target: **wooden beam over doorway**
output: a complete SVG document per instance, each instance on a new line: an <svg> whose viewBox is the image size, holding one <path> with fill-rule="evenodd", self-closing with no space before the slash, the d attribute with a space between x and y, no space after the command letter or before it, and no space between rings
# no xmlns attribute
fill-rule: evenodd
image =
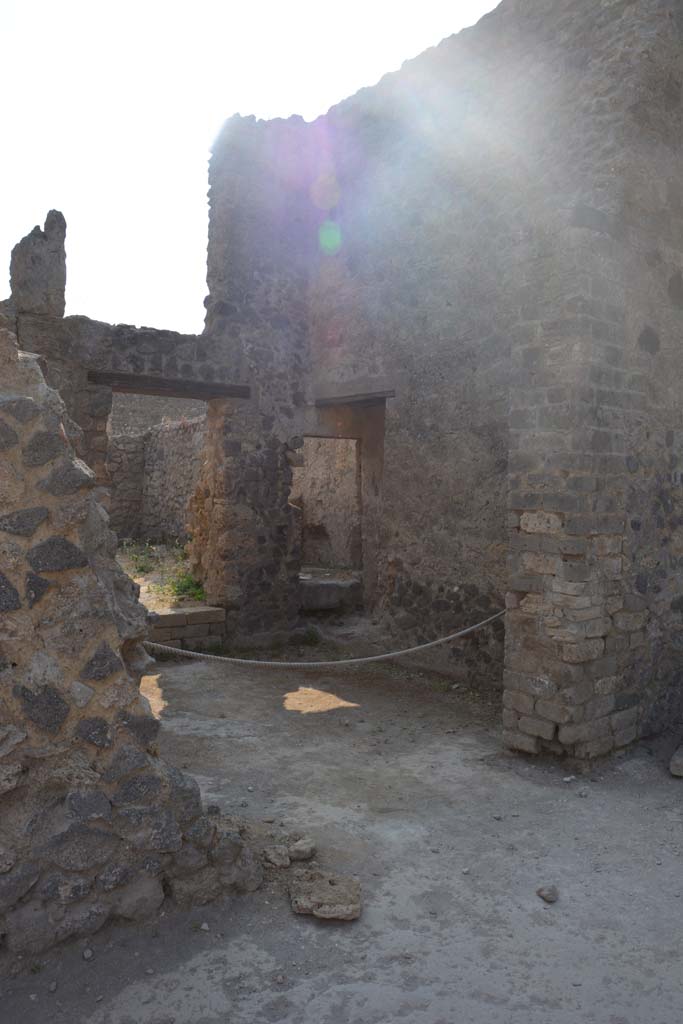
<svg viewBox="0 0 683 1024"><path fill-rule="evenodd" d="M87 378L90 383L108 387L118 393L137 394L189 399L208 400L220 398L250 398L250 387L245 385L156 376L102 371L88 371Z"/></svg>
<svg viewBox="0 0 683 1024"><path fill-rule="evenodd" d="M319 408L353 404L376 404L395 397L395 390L391 389L382 391L368 392L361 392L350 394L320 397L315 399L315 406Z"/></svg>

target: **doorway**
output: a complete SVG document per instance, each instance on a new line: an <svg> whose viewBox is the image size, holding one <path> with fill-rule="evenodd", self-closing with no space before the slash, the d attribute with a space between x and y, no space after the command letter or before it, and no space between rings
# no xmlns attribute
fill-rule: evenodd
<svg viewBox="0 0 683 1024"><path fill-rule="evenodd" d="M353 438L334 438L305 436L299 464L294 467L290 501L299 511L300 540L302 556L301 583L302 611L328 611L362 607L362 555L363 551L360 440Z"/></svg>

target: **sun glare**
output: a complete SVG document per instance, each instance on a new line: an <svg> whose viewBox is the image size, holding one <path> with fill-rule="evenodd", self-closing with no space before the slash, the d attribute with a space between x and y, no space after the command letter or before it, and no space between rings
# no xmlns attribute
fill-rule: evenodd
<svg viewBox="0 0 683 1024"><path fill-rule="evenodd" d="M3 135L11 141L12 160L3 160L0 223L0 258L8 267L11 247L53 208L60 209L67 219L67 311L106 320L195 332L203 330L207 234L207 163L210 146L225 118L236 112L267 118L300 114L309 120L447 36L472 23L496 5L493 0L425 0L421 5L397 5L389 0L333 2L297 0L285 5L278 0L239 6L224 0L143 0L120 0L115 6L80 0L5 0L0 6L0 33L4 42L0 76L1 94L12 99L3 107ZM336 252L343 240L332 223L321 232L320 244L325 252ZM334 182L322 182L319 199L324 210L333 207ZM0 300L9 293L8 285L0 290Z"/></svg>

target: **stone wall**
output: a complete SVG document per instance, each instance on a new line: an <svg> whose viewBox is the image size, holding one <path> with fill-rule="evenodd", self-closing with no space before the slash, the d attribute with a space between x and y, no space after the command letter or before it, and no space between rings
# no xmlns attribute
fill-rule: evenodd
<svg viewBox="0 0 683 1024"><path fill-rule="evenodd" d="M301 451L302 465L293 468L291 501L302 508L302 562L309 566L360 569L362 562L359 443L351 439L305 438Z"/></svg>
<svg viewBox="0 0 683 1024"><path fill-rule="evenodd" d="M160 542L186 541L188 534L188 509L199 476L206 431L206 418L157 425L140 435L110 435L107 464L111 492L110 507L111 525L119 537Z"/></svg>
<svg viewBox="0 0 683 1024"><path fill-rule="evenodd" d="M150 428L163 422L174 422L193 419L206 415L206 403L198 400L174 398L169 399L160 396L127 394L114 394L108 425L108 432L114 436L125 434L136 435L143 433Z"/></svg>
<svg viewBox="0 0 683 1024"><path fill-rule="evenodd" d="M141 525L141 536L153 541L187 540L188 534L189 504L195 490L201 467L202 454L206 433L206 417L193 420L160 425L152 428L145 436L145 465Z"/></svg>
<svg viewBox="0 0 683 1024"><path fill-rule="evenodd" d="M106 458L106 470L110 495L109 502L110 526L120 539L138 539L143 537L142 530L145 480L145 453L147 434L127 434L119 435L109 434L108 439L108 446Z"/></svg>
<svg viewBox="0 0 683 1024"><path fill-rule="evenodd" d="M587 757L606 752L677 713L678 489L678 364L674 353L683 291L680 248L681 0L557 0L541 7L530 0L506 0L475 27L452 37L312 123L231 118L212 151L207 333L259 375L258 405L280 445L321 422L320 399L339 402L324 422L331 436L341 436L350 396L372 395L392 387L374 490L362 484L364 523L367 496L379 513L369 533L374 555L372 600L402 635L420 641L468 624L500 608L508 591L505 742L522 750L550 749ZM501 685L504 629L499 625L450 650L450 663L464 674ZM235 419L231 438L239 446L242 429Z"/></svg>
<svg viewBox="0 0 683 1024"><path fill-rule="evenodd" d="M192 538L189 548L192 571L202 580L208 603L226 607L226 633L229 638L265 639L279 629L286 629L296 621L299 610L300 527L296 511L289 503L291 485L290 448L273 434L258 428L259 414L237 409L228 402L212 401L209 405L206 440L199 481L190 505Z"/></svg>
<svg viewBox="0 0 683 1024"><path fill-rule="evenodd" d="M0 748L0 937L11 953L36 953L63 939L93 934L112 918L135 920L157 911L168 891L178 900L209 899L227 889L259 885L260 870L237 836L221 833L203 812L196 782L158 759L156 741L159 725L139 693L138 682L149 660L139 642L147 627L135 585L114 563L115 539L93 489L94 473L76 457L69 439L77 433L56 393L48 388L33 356L19 353L13 335L0 329L0 361L4 369L0 393Z"/></svg>

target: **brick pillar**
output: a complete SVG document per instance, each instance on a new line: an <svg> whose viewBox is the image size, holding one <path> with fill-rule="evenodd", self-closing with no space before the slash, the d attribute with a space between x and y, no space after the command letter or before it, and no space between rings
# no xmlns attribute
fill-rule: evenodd
<svg viewBox="0 0 683 1024"><path fill-rule="evenodd" d="M616 266L597 251L608 242L583 228L565 228L552 243L552 255L531 260L520 307L523 318L514 335L510 422L509 534L510 562L504 691L504 743L514 749L534 753L544 750L587 758L604 754L631 741L636 735L637 708L620 706L616 698L621 684L624 648L630 646L629 631L640 624L637 612L625 611L624 582L625 474L627 470L625 404L616 392L627 385L632 392L629 402L637 404L638 381L626 381L619 368L623 360L623 301Z"/></svg>

